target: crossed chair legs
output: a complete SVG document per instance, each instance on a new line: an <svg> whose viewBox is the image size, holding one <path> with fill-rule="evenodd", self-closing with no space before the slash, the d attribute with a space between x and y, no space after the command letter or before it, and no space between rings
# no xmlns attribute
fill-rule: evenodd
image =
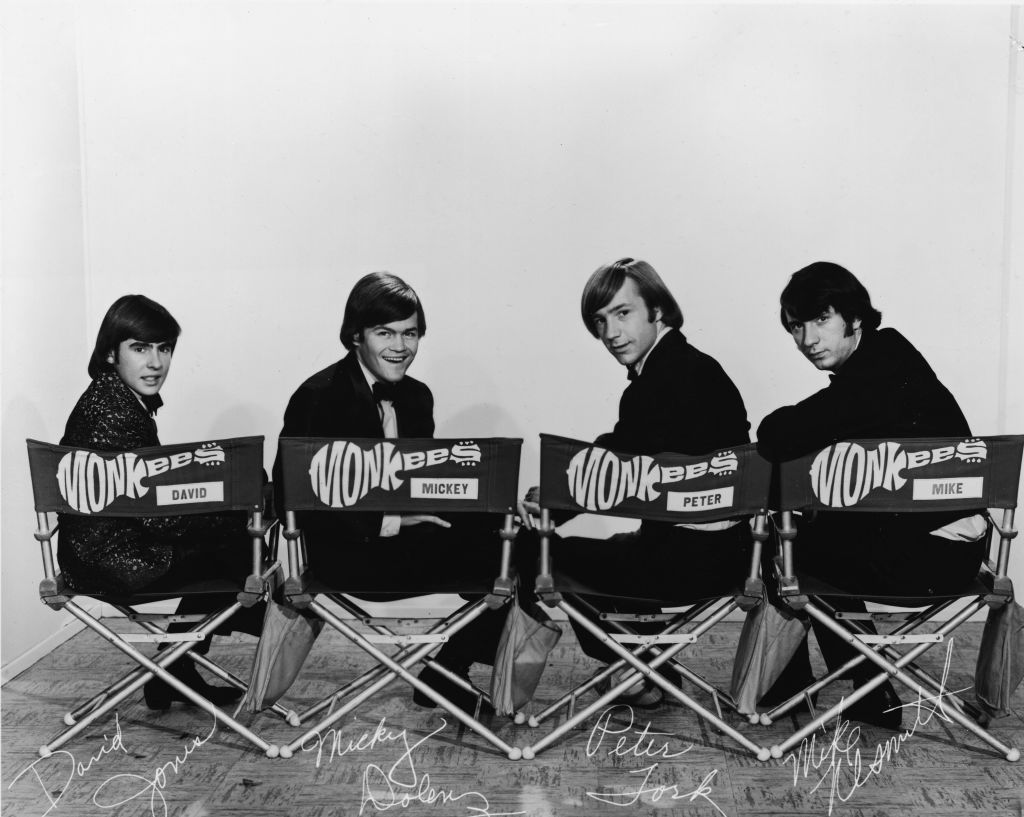
<svg viewBox="0 0 1024 817"><path fill-rule="evenodd" d="M571 603L588 613L591 619L599 618L617 634L610 636L621 644L634 643L638 645L630 651L637 657L648 651L657 656L663 650L653 644L657 637L639 634L623 622L641 619L645 621L657 620L665 622L659 637L661 643L669 643L669 636L674 636L684 627L727 601L715 598L692 606L685 611L673 614L647 615L602 613L580 596L571 595ZM526 722L534 728L563 709L567 709L568 717L573 717L579 697L595 687L599 690L628 665L626 659L619 657L541 711L528 717L518 712L514 721L519 724ZM722 718L722 704L736 712L736 704L731 695L718 688L680 662L672 659L662 672L675 674L711 696L717 716ZM690 644L696 639L687 634L681 634L676 638Z"/></svg>
<svg viewBox="0 0 1024 817"><path fill-rule="evenodd" d="M158 678L189 702L200 708L262 750L270 757L278 756L278 747L268 743L208 700L169 671L172 664L190 653L198 661L201 657L191 653L197 642L207 637L241 608L241 603L236 601L226 608L206 617L199 626L189 632L187 640L182 640L151 658L140 652L123 635L111 630L72 600L64 603L63 608L109 643L136 662L140 666L120 679L107 689L65 715L64 721L70 727L42 746L39 751L41 756L47 757L107 713L153 678ZM203 657L200 663L212 669L217 676L231 684L245 686L244 682ZM160 628L150 622L144 622L143 626L151 633L161 633Z"/></svg>
<svg viewBox="0 0 1024 817"><path fill-rule="evenodd" d="M522 750L505 742L476 718L431 686L411 673L411 669L424 662L448 681L467 691L478 692L460 677L429 657L439 646L495 605L499 606L508 600L489 597L469 603L447 619L436 624L426 633L407 635L395 634L383 626L372 625L373 633L361 633L314 598L309 604L309 609L375 660L378 666L353 681L300 716L300 720L307 720L342 699L348 700L298 738L281 748L281 757L290 758L297 749L339 720L396 678L401 678L417 692L444 709L465 726L478 734L513 760L522 757ZM395 655L388 655L377 647L377 643L397 643L401 648ZM357 607L346 601L344 607L357 612ZM480 698L487 698L481 693L478 697L478 710Z"/></svg>
<svg viewBox="0 0 1024 817"><path fill-rule="evenodd" d="M557 606L619 656L615 662L528 720L535 727L568 705L568 720L537 742L522 749L509 745L467 712L409 671L422 662L457 687L477 697L478 705L488 697L429 656L438 646L486 611L487 603L478 599L421 635L398 635L382 625L372 625L374 634L361 634L316 601L311 606L317 614L378 661L379 665L302 714L305 721L345 699L345 703L298 739L278 750L221 710L173 674L171 665L186 657L237 689L244 690L246 683L195 650L196 643L211 634L240 608L239 602L206 618L184 639L149 659L130 644L130 637L112 631L71 601L64 608L140 666L64 716L69 728L40 748L40 754L47 757L155 677L160 679L184 699L207 712L271 756L288 757L319 730L328 727L398 677L512 758L531 758L623 693L639 679L644 677L761 759L779 758L832 719L893 678L927 701L947 719L956 722L1000 752L1009 762L1019 760L1019 750L1000 741L975 722L980 712L916 665L915 660L985 606L983 601L975 601L932 633L919 637L912 632L952 605L952 601L913 615L887 636L872 636L865 625L851 619L847 628L833 620L834 609L822 602L807 604L806 612L860 653L838 668L760 718L764 725L770 724L847 671L870 661L881 670L874 677L770 750L760 747L722 721L720 701L734 711L735 705L728 696L673 659L678 652L730 613L736 604L701 604L670 622L659 636L636 635L616 620L607 622L621 637L612 637L574 606L560 601ZM708 711L663 676L668 668L713 696L716 712ZM625 668L630 670L586 708L575 713L576 699ZM710 616L689 633L681 634L677 631L710 610ZM388 657L374 643L396 643L402 649ZM145 619L138 621L150 634L159 635L164 631ZM920 642L902 656L891 644ZM365 615L357 606L345 603L350 613L360 618ZM272 711L286 719L289 711L276 704ZM654 657L646 663L638 656L649 651ZM517 724L527 719L519 714Z"/></svg>
<svg viewBox="0 0 1024 817"><path fill-rule="evenodd" d="M574 607L563 600L558 600L555 606L613 651L630 671L623 674L619 680L587 707L573 715L538 741L522 750L522 757L529 760L628 690L641 676L661 688L663 692L678 701L714 727L763 761L770 758L769 749L756 744L728 724L717 714L710 711L693 699L662 675L659 668L671 661L687 644L692 643L730 614L738 605L730 598L688 633L680 634L673 632L686 622L673 622L673 631L654 636L626 636L629 641L638 640L640 644L631 651ZM652 647L661 650L648 662L641 660L638 656Z"/></svg>
<svg viewBox="0 0 1024 817"><path fill-rule="evenodd" d="M820 609L812 600L805 605L806 612L860 654L804 691L808 693L821 688L842 673L864 661L872 662L880 671L837 704L816 717L785 740L771 747L771 757L780 758L827 723L891 680L899 681L945 720L954 721L997 750L1011 763L1020 759L1019 750L1005 744L977 723L970 713L977 714L976 709L953 693L915 664L916 660L936 643L940 643L958 627L986 605L979 599L972 602L929 635L913 635L908 632L938 614L938 609L910 620L887 636L876 636L864 633L864 626L858 626L856 633L837 623L830 613ZM769 722L798 703L804 692L767 714ZM892 643L915 643L913 647L902 655L890 648Z"/></svg>

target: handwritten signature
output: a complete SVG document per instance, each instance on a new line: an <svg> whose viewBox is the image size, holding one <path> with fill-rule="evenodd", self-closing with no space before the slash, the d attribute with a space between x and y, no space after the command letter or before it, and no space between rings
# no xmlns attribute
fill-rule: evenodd
<svg viewBox="0 0 1024 817"><path fill-rule="evenodd" d="M211 739L217 728L217 721L215 717L211 730L205 737L196 736L186 743L182 754L163 764L157 768L151 777L126 773L114 775L100 784L93 794L93 804L102 809L111 809L149 793L149 806L151 817L157 817L158 806L163 816L167 816L167 804L163 792L168 783L168 771L176 775L195 751ZM118 790L129 781L142 782L142 786L132 793L112 802L101 802L101 794L105 794L108 786ZM115 797L122 793L118 791Z"/></svg>
<svg viewBox="0 0 1024 817"><path fill-rule="evenodd" d="M693 744L677 751L672 751L668 740L655 741L656 737L671 737L671 733L652 731L649 722L640 729L635 728L635 720L632 706L616 705L605 710L596 723L587 742L586 755L591 758L605 746L605 755L612 757L662 758L667 759L678 758L692 750ZM628 774L643 775L642 781L634 787L614 787L618 791L586 792L587 796L605 804L622 807L632 806L642 801L656 803L663 798L693 802L700 799L705 801L724 817L726 813L710 798L713 790L711 785L718 773L717 768L706 774L697 786L688 791L678 784L651 784L650 779L660 764L654 763L641 769L631 770ZM618 709L629 720L620 726L614 726L612 720ZM615 738L614 745L609 747L604 744L606 738Z"/></svg>
<svg viewBox="0 0 1024 817"><path fill-rule="evenodd" d="M953 642L951 638L947 650L938 692L934 695L927 695L919 686L917 700L900 708L916 710L914 722L910 728L876 745L873 759L866 764L858 746L860 739L860 727L850 728L850 722L837 715L834 729L827 743L819 751L816 734L804 739L795 753L789 753L782 762L792 764L794 787L798 784L801 776L806 779L812 771L820 773L820 778L811 789L812 794L827 783L829 790L829 804L828 815L832 814L835 801L847 802L859 788L881 772L885 764L898 754L904 743L914 735L919 727L926 725L936 716L945 721L952 722L944 707L944 698L951 694L960 694L964 689L951 693L944 691L949 671Z"/></svg>
<svg viewBox="0 0 1024 817"><path fill-rule="evenodd" d="M440 727L413 742L405 729L392 729L387 726L385 718L381 718L374 729L365 731L357 737L345 741L337 730L332 728L323 735L317 734L315 744L301 747L304 752L316 752L316 767L321 767L327 746L327 762L349 754L371 750L387 744L395 744L402 752L390 766L367 763L363 770L359 814L363 814L368 808L378 812L417 804L460 803L471 817L514 817L526 812L492 812L489 798L477 791L455 792L451 789L433 785L429 773L421 773L415 765L414 752L448 726L443 718Z"/></svg>
<svg viewBox="0 0 1024 817"><path fill-rule="evenodd" d="M47 757L41 757L19 772L8 786L9 791L28 771L32 773L49 803L48 807L41 815L45 817L58 806L73 779L84 777L94 764L102 760L105 756L118 751L128 754L128 750L124 743L117 712L114 713L114 736L109 738L104 734L101 748L84 763L76 761L75 756L67 750L57 750ZM51 793L41 774L41 769L53 768L58 770L65 765L67 776L55 793Z"/></svg>

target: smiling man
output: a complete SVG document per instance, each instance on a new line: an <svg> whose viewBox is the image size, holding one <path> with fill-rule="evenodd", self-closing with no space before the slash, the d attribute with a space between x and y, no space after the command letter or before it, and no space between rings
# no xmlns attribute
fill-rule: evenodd
<svg viewBox="0 0 1024 817"><path fill-rule="evenodd" d="M434 436L433 395L425 384L407 375L426 330L425 312L415 291L398 276L377 271L360 278L349 295L339 335L348 355L307 379L291 397L285 412L281 437L381 438ZM369 597L378 600L412 597L428 592L432 574L445 581L461 574L491 578L497 573L500 545L496 532L503 520L482 515L458 514L456 527L436 515L309 512L299 515L313 574L336 586L358 586L382 591ZM436 658L457 674L466 675L472 662L492 663L505 609L486 612L450 639ZM463 708L472 711L474 700L427 668L421 677ZM274 484L281 485L282 474L279 461L274 468ZM415 701L433 707L433 702L417 693Z"/></svg>
<svg viewBox="0 0 1024 817"><path fill-rule="evenodd" d="M644 261L626 258L598 268L586 283L581 300L581 316L585 327L627 371L629 382L620 400L618 420L612 432L599 436L596 444L631 454L655 454L663 451L700 456L747 443L749 426L741 395L717 361L691 345L680 330L684 319L677 302L654 268ZM730 520L722 523L677 525L645 521L637 531L601 541L579 537L558 539L552 551L560 569L596 590L672 602L706 590L710 595L727 589L739 580L749 557L750 527ZM662 697L660 688L646 680L626 692L623 702L642 707L656 706ZM607 612L650 612L659 609L655 604L624 604L596 594L585 598L598 609ZM582 650L595 659L610 663L615 654L573 622ZM532 488L525 505L536 510L536 491Z"/></svg>
<svg viewBox="0 0 1024 817"><path fill-rule="evenodd" d="M880 329L881 313L873 307L867 290L848 269L830 262L816 262L794 273L780 296L780 321L804 357L832 378L828 386L794 405L779 408L764 419L758 429L758 450L769 460L780 462L797 458L844 439L970 436L970 428L957 402L916 348L894 328ZM843 589L885 595L925 595L955 592L975 577L984 554L984 520L973 512L903 514L863 513L819 513L814 520L799 524L796 553L799 567ZM895 690L888 682L845 711L848 718L896 730L902 714ZM763 702L772 706L802 688L813 679L805 645ZM815 621L811 623L829 669L836 668L856 653ZM852 672L853 684L860 685L876 672L863 664ZM864 605L833 598L834 605L850 611L863 611Z"/></svg>

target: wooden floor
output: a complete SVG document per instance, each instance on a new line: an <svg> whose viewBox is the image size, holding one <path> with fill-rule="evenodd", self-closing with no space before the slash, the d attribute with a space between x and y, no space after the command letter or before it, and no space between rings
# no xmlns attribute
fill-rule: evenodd
<svg viewBox="0 0 1024 817"><path fill-rule="evenodd" d="M210 735L212 723L202 712L176 704L166 713L150 713L137 698L96 727L47 760L38 760L37 747L56 733L64 711L129 664L90 633L83 633L6 685L2 697L2 814L20 817L43 815L246 815L321 817L379 813L479 817L518 813L530 817L632 815L880 815L981 815L1024 816L1024 762L1010 764L960 727L907 713L903 729L916 728L890 759L871 768L877 748L895 734L865 727L856 743L848 731L835 747L831 734L820 733L812 763L795 776L793 759L759 763L679 705L664 705L650 712L616 708L605 720L605 735L588 723L532 761L512 762L434 711L415 708L405 687L394 685L341 723L338 732L289 760L267 758L226 729ZM336 635L325 631L287 702L299 708L316 701L369 662ZM585 678L595 665L580 654L569 630L553 654L537 699L549 702L568 681ZM726 682L740 624L725 624L704 648L687 648L711 681ZM954 639L948 690L970 685L981 626L971 624ZM218 640L212 655L243 677L247 674L254 641L241 637ZM260 714L251 725L273 743L287 743L298 733L282 722ZM792 718L772 727L753 727L730 718L758 743L769 745L792 730ZM492 728L513 745L526 745L539 731L496 718ZM1004 742L1024 746L1024 722L1011 715L994 729ZM944 656L938 647L928 665L938 672ZM1016 709L1024 713L1024 688L1015 698ZM862 759L859 774L852 766L858 748ZM379 725L387 734L373 741Z"/></svg>

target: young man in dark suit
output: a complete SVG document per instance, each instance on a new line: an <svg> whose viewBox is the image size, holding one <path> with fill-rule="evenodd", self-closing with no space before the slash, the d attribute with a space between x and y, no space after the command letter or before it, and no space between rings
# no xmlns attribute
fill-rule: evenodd
<svg viewBox="0 0 1024 817"><path fill-rule="evenodd" d="M581 300L581 316L585 327L627 371L629 382L620 400L618 420L611 432L600 436L594 444L637 455L671 452L689 455L704 455L749 442L747 414L738 390L716 360L691 345L680 330L684 319L677 302L653 267L644 261L625 258L597 269L586 283ZM724 592L739 581L749 560L750 528L740 519L718 523L678 525L645 520L638 531L601 540L576 537L555 540L551 551L559 570L597 590L671 602L703 592ZM662 698L660 687L642 680L622 698L633 706L656 706ZM613 653L583 629L573 625L585 653L603 662L614 661ZM616 603L596 594L585 599L603 612L648 612L653 605ZM532 488L523 505L536 512L536 490Z"/></svg>
<svg viewBox="0 0 1024 817"><path fill-rule="evenodd" d="M764 418L757 431L758 450L774 463L794 459L846 439L952 436L970 437L971 431L959 405L919 352L895 328L880 329L881 313L873 307L867 290L851 272L832 262L816 262L794 273L780 297L780 321L800 351L817 369L830 373L830 385L794 405L781 407ZM924 595L954 592L975 578L984 554L984 520L975 512L945 513L821 513L798 524L797 563L801 569L847 591L897 595ZM900 726L902 710L893 686L887 682L844 711L848 718L892 729ZM813 681L805 643L766 698L767 705L778 704ZM826 628L812 621L819 645L830 670L844 663L856 653ZM855 687L877 674L874 666L866 662L851 672ZM864 612L864 604L836 598L832 604L845 610Z"/></svg>
<svg viewBox="0 0 1024 817"><path fill-rule="evenodd" d="M281 437L433 437L433 394L425 384L407 375L426 329L425 313L416 292L396 275L377 271L360 278L349 295L339 336L349 354L306 380L292 396L285 411ZM405 514L305 512L299 515L314 575L336 586L386 590L368 597L376 601L421 596L434 577L437 585L459 576L492 579L499 571L500 545L497 533L503 520L482 515L458 514L456 524L430 514ZM492 663L506 610L488 611L457 633L438 653L436 659L457 674L466 675L472 662ZM427 667L420 677L461 707L472 711L474 699ZM413 700L426 707L435 704L417 691ZM274 466L274 483L282 482L279 461Z"/></svg>

